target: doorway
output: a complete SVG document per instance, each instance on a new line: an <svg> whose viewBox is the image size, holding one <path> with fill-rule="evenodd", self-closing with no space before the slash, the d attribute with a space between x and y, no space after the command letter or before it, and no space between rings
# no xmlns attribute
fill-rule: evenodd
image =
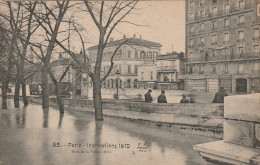
<svg viewBox="0 0 260 165"><path fill-rule="evenodd" d="M239 78L240 79L236 79L236 93L247 93L247 79Z"/></svg>

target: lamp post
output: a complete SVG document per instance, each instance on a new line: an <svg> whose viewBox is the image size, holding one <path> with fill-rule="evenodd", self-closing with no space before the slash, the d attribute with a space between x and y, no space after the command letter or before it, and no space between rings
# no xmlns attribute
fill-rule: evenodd
<svg viewBox="0 0 260 165"><path fill-rule="evenodd" d="M117 82L116 84L117 92L115 97L118 101L119 97L119 78L120 72L118 69L115 74L117 75Z"/></svg>

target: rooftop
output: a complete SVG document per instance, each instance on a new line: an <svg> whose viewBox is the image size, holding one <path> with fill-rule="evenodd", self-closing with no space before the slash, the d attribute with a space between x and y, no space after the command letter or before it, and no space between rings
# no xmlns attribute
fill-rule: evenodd
<svg viewBox="0 0 260 165"><path fill-rule="evenodd" d="M131 45L135 45L147 47L161 47L163 46L159 43L154 42L146 40L145 40L138 38L124 38L122 39L108 42L106 46L108 47L111 46L115 46L121 44L122 42L126 42L126 44ZM97 48L97 46L91 46L93 47L89 47L88 50L98 49Z"/></svg>

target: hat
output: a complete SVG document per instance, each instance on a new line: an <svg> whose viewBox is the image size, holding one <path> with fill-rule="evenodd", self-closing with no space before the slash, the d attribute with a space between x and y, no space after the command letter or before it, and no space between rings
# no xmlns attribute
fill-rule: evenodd
<svg viewBox="0 0 260 165"><path fill-rule="evenodd" d="M186 95L184 94L181 96L184 98L186 98Z"/></svg>
<svg viewBox="0 0 260 165"><path fill-rule="evenodd" d="M151 88L150 90L149 88L148 92L152 92Z"/></svg>
<svg viewBox="0 0 260 165"><path fill-rule="evenodd" d="M165 93L165 90L161 90L161 93Z"/></svg>

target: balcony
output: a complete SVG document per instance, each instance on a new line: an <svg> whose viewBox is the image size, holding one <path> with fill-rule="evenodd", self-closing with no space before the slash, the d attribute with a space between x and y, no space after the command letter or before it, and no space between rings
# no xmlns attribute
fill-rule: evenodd
<svg viewBox="0 0 260 165"><path fill-rule="evenodd" d="M230 27L230 25L225 25L224 24L223 29L229 29Z"/></svg>
<svg viewBox="0 0 260 165"><path fill-rule="evenodd" d="M194 48L194 45L190 45L187 47L191 48Z"/></svg>
<svg viewBox="0 0 260 165"><path fill-rule="evenodd" d="M237 42L244 42L244 39L238 39Z"/></svg>
<svg viewBox="0 0 260 165"><path fill-rule="evenodd" d="M254 40L260 40L260 36L256 36L256 37L251 38Z"/></svg>
<svg viewBox="0 0 260 165"><path fill-rule="evenodd" d="M237 26L241 26L245 25L245 22L241 22L237 24Z"/></svg>
<svg viewBox="0 0 260 165"><path fill-rule="evenodd" d="M260 59L260 52L254 53L256 52L252 52L250 53L234 54L220 55L210 56L206 59L201 57L195 58L191 58L187 59L187 62L192 62L190 63L197 62L214 62L218 61L233 60L245 60Z"/></svg>
<svg viewBox="0 0 260 165"><path fill-rule="evenodd" d="M211 12L207 12L205 16L202 17L198 14L194 15L194 17L188 18L188 22L199 21L199 20L208 19L216 17L223 16L234 13L243 11L253 9L253 8L255 4L254 3L250 3L239 7L240 6L236 6L232 5L229 9L225 9L219 10L218 11L213 13Z"/></svg>
<svg viewBox="0 0 260 165"><path fill-rule="evenodd" d="M200 43L199 46L202 47L206 45L204 43Z"/></svg>
<svg viewBox="0 0 260 165"><path fill-rule="evenodd" d="M162 66L158 68L158 72L176 72L178 71L174 68L176 67L170 66Z"/></svg>

